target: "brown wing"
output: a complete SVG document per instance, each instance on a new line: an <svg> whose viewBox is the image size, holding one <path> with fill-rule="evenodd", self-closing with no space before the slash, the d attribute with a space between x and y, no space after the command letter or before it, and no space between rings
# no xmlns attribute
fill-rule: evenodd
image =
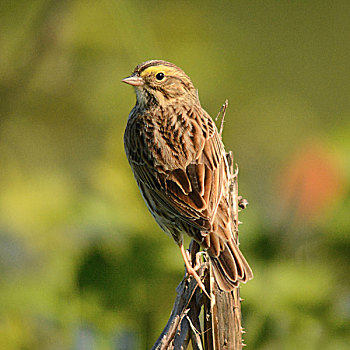
<svg viewBox="0 0 350 350"><path fill-rule="evenodd" d="M222 191L225 186L226 178L226 165L224 159L224 148L214 123L208 114L201 108L193 107L190 109L178 111L172 110L158 112L159 118L141 116L129 126L128 146L126 141L127 154L136 179L142 186L147 188L156 203L160 203L171 215L201 230L208 231L211 227L222 195Z"/></svg>
<svg viewBox="0 0 350 350"><path fill-rule="evenodd" d="M179 209L189 215L189 218L192 224L202 223L201 228L207 230L211 228L222 194L225 169L225 165L220 157L221 147L215 138L218 137L217 132L207 138L202 140L204 145L193 160L182 168L174 169L165 179L164 183L167 196L170 200L172 206Z"/></svg>

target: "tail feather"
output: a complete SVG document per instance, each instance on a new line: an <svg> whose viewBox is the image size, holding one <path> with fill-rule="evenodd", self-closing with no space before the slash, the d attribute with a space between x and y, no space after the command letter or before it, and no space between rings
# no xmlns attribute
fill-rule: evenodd
<svg viewBox="0 0 350 350"><path fill-rule="evenodd" d="M210 248L209 253L212 263L214 275L219 286L223 290L228 292L233 290L233 288L238 287L239 283L242 282L244 283L253 278L253 274L251 268L236 244L235 244L233 240L225 242L225 246L218 256L210 255Z"/></svg>

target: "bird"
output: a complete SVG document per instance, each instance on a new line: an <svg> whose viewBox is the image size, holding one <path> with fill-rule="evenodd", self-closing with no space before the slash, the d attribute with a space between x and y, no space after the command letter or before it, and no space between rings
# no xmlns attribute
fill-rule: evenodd
<svg viewBox="0 0 350 350"><path fill-rule="evenodd" d="M202 107L199 100L198 92L188 75L173 63L161 60L149 60L136 66L132 74L121 81L134 87L136 94L136 103L129 114L124 135L124 146L126 155L143 198L150 212L162 230L174 239L175 243L179 246L188 274L193 276L202 290L207 294L200 278L191 264L184 248L184 235L191 237L208 253L216 281L221 290L228 292L253 278L252 270L239 248L239 244L233 232L232 211L229 198L229 170L223 143L214 121Z"/></svg>

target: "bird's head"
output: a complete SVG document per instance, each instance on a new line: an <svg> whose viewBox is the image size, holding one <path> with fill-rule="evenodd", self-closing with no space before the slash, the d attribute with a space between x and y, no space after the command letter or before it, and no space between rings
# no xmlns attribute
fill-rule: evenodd
<svg viewBox="0 0 350 350"><path fill-rule="evenodd" d="M135 69L132 75L122 80L122 81L135 87L137 99L137 103L142 106L148 106L151 104L159 105L163 107L176 101L184 100L185 103L197 102L198 100L197 90L195 89L191 80L184 72L184 71L172 63L160 60L151 60L138 65Z"/></svg>

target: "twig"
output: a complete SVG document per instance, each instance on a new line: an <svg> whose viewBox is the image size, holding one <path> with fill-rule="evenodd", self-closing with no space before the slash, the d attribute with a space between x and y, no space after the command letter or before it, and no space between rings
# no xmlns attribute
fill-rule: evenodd
<svg viewBox="0 0 350 350"><path fill-rule="evenodd" d="M163 331L152 348L152 350L176 349L186 349L191 336L192 329L189 324L187 317L190 317L191 321L196 327L200 324L199 320L199 316L202 304L201 299L202 294L201 294L196 281L192 278L185 276L177 288L177 294L171 315ZM197 272L200 277L203 277L208 268L208 263L203 263L200 267ZM199 245L194 247L198 249Z"/></svg>
<svg viewBox="0 0 350 350"><path fill-rule="evenodd" d="M219 132L220 138L222 135L224 124L224 120L226 112L228 105L228 101L226 98L225 102L220 109L215 119L215 121L218 121L218 119L221 113L222 113L221 123L220 126Z"/></svg>

